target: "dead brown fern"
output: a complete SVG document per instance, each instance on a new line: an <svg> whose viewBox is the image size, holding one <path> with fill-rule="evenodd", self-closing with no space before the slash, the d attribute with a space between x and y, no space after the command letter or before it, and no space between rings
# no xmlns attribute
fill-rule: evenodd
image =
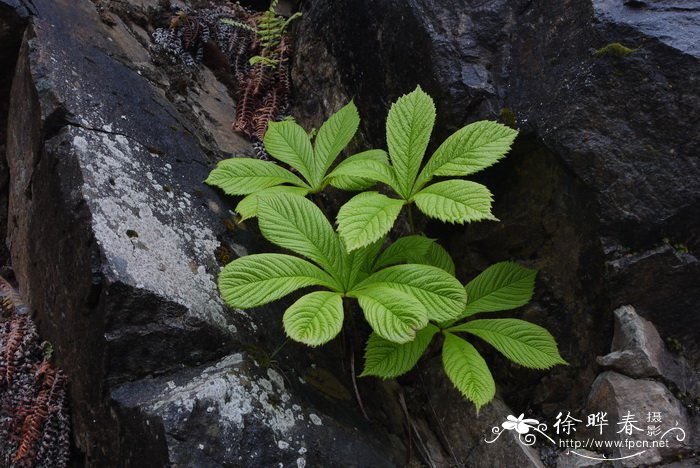
<svg viewBox="0 0 700 468"><path fill-rule="evenodd" d="M67 465L70 443L70 428L67 407L66 380L62 371L52 365L43 351L35 325L27 313L27 309L19 295L6 280L0 277L0 308L2 312L0 319L0 465L10 467L63 467Z"/></svg>
<svg viewBox="0 0 700 468"><path fill-rule="evenodd" d="M154 33L155 51L170 56L173 61L182 63L190 71L203 61L204 44L213 42L229 61L229 68L237 83L235 120L232 125L232 130L252 138L255 148L262 148L261 142L270 120L281 120L288 115L288 103L291 90L289 74L290 54L290 40L285 30L290 21L275 14L276 0L273 0L268 10L264 12L253 12L230 2L215 8L195 10L179 10L171 18L167 28L157 29ZM262 149L259 156L266 157Z"/></svg>

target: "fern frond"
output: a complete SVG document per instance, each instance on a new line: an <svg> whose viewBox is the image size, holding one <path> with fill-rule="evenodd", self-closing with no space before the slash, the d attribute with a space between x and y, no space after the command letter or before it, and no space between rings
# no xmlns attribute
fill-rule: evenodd
<svg viewBox="0 0 700 468"><path fill-rule="evenodd" d="M0 276L0 296L6 306L4 318L0 319L0 442L0 459L9 466L47 466L66 467L68 459L70 442L70 428L67 407L66 379L62 371L52 365L44 355L36 328L29 315L17 315L24 305L18 293Z"/></svg>

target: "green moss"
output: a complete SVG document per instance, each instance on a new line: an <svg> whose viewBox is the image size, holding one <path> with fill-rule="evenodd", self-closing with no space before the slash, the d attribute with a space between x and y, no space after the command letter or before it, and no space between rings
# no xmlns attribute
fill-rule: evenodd
<svg viewBox="0 0 700 468"><path fill-rule="evenodd" d="M516 120L515 115L511 108L505 107L500 110L499 116L502 122L509 127L516 129Z"/></svg>
<svg viewBox="0 0 700 468"><path fill-rule="evenodd" d="M639 48L632 49L623 45L619 43L615 42L607 45L598 49L594 54L595 57L625 57L637 51Z"/></svg>
<svg viewBox="0 0 700 468"><path fill-rule="evenodd" d="M673 337L667 337L665 341L667 346L671 351L680 356L685 357L685 348L681 342L677 339Z"/></svg>
<svg viewBox="0 0 700 468"><path fill-rule="evenodd" d="M689 248L684 244L682 244L678 243L673 246L678 253L682 253L687 254L689 253Z"/></svg>

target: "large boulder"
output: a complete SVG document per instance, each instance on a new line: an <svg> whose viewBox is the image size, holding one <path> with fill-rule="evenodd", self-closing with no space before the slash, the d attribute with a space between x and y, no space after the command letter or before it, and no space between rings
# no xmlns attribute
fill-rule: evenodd
<svg viewBox="0 0 700 468"><path fill-rule="evenodd" d="M251 313L227 309L218 296L216 278L223 260L261 249L260 239L232 221L229 205L203 183L218 154L251 152L248 143L227 131L235 107L225 87L204 71L186 92L173 96L169 77L150 63L147 30L114 18L111 27L104 25L94 4L86 0L35 0L19 51L9 104L7 152L10 179L8 244L16 277L45 339L52 343L56 358L69 378L76 462L90 466L218 466L270 464L335 466L350 458L359 466L392 466L399 441L392 441L360 418L348 387L347 374L337 370L342 357L340 347L328 347L321 356L290 345L273 360L273 351L284 340L280 325L281 308L269 308ZM332 384L324 394L309 375L314 364Z"/></svg>
<svg viewBox="0 0 700 468"><path fill-rule="evenodd" d="M10 90L14 73L14 66L21 43L22 33L29 17L29 12L25 6L15 0L10 2L0 2L0 63L4 65L0 69L0 155L5 155L7 133L6 135L9 98ZM7 211L9 180L9 172L4 157L0 157L0 237L4 238L7 230ZM4 265L9 264L9 252L4 242L0 242L0 262Z"/></svg>
<svg viewBox="0 0 700 468"><path fill-rule="evenodd" d="M503 387L505 396L522 405L532 401L553 412L563 405L579 405L596 374L594 357L605 352L612 334L613 317L605 312L633 302L639 314L656 323L662 338L675 340L691 356L700 352L697 342L700 263L694 254L700 247L698 233L700 214L700 138L697 129L700 90L699 3L668 1L624 2L620 0L476 2L454 0L370 1L331 0L316 3L305 13L299 32L296 84L306 99L298 107L300 115L332 111L340 95L354 98L363 117L363 136L371 146L384 146L384 122L389 103L418 84L435 97L438 115L432 148L458 127L478 119L498 119L521 130L511 155L495 167L476 177L495 191L494 213L502 222L471 225L461 229L428 226L432 234L442 237L457 260L458 274L465 281L494 261L512 258L541 269L535 301L524 313L525 317L552 329L572 367L555 370L543 383L530 373L498 368L498 382L518 382ZM302 63L323 63L321 76L339 80L329 91L321 87L314 69Z"/></svg>

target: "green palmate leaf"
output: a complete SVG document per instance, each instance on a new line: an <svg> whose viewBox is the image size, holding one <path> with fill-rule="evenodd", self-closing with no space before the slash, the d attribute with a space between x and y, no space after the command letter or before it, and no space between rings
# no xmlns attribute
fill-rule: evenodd
<svg viewBox="0 0 700 468"><path fill-rule="evenodd" d="M401 97L391 106L386 123L386 131L389 154L395 173L397 193L405 199L409 199L419 169L435 122L435 108L432 98L419 87L414 91Z"/></svg>
<svg viewBox="0 0 700 468"><path fill-rule="evenodd" d="M376 181L369 179L359 177L347 176L339 176L327 179L330 185L338 189L351 192L357 192L369 189L376 185Z"/></svg>
<svg viewBox="0 0 700 468"><path fill-rule="evenodd" d="M346 284L348 290L352 290L355 285L367 278L372 271L372 265L385 239L384 237L369 245L353 251L348 254L348 261L349 269Z"/></svg>
<svg viewBox="0 0 700 468"><path fill-rule="evenodd" d="M283 317L283 324L286 332L290 338L311 346L318 346L331 340L341 331L343 320L343 307L341 295L337 293L324 291L316 291L303 296L287 309Z"/></svg>
<svg viewBox="0 0 700 468"><path fill-rule="evenodd" d="M316 285L338 290L339 286L329 275L305 260L292 256L280 254L254 254L237 259L228 264L220 274L218 280L221 296L229 306L243 309L255 307L274 301L294 291L304 287Z"/></svg>
<svg viewBox="0 0 700 468"><path fill-rule="evenodd" d="M363 289L352 294L357 298L366 319L374 331L380 336L387 340L398 343L404 343L414 340L417 331L425 327L429 321L425 309L417 300L410 295L394 288L379 286Z"/></svg>
<svg viewBox="0 0 700 468"><path fill-rule="evenodd" d="M474 320L458 326L450 328L450 332L467 332L479 337L494 347L505 356L512 361L529 368L546 369L558 364L566 364L559 354L555 340L546 329L526 321L515 319L483 319L481 320Z"/></svg>
<svg viewBox="0 0 700 468"><path fill-rule="evenodd" d="M374 267L376 269L401 263L421 263L414 260L424 257L427 253L430 245L436 241L421 235L410 235L398 239L386 248L376 260Z"/></svg>
<svg viewBox="0 0 700 468"><path fill-rule="evenodd" d="M330 184L337 188L345 190L363 190L373 185L377 182L381 182L391 186L395 185L392 167L388 163L387 154L382 150L369 150L349 157L340 163L326 178Z"/></svg>
<svg viewBox="0 0 700 468"><path fill-rule="evenodd" d="M534 283L537 271L523 267L511 262L501 262L490 266L465 286L468 300L464 317L483 312L510 310L526 304L531 299L534 289Z"/></svg>
<svg viewBox="0 0 700 468"><path fill-rule="evenodd" d="M258 208L258 197L284 194L303 197L308 193L309 189L305 188L282 185L278 185L248 195L240 201L236 207L236 212L241 216L241 220L256 217Z"/></svg>
<svg viewBox="0 0 700 468"><path fill-rule="evenodd" d="M360 121L358 113L355 104L351 101L323 123L317 134L314 145L314 152L316 163L322 167L321 174L325 174L328 169L332 164L343 149L350 141L356 132Z"/></svg>
<svg viewBox="0 0 700 468"><path fill-rule="evenodd" d="M419 235L413 235L400 238L389 246L377 259L374 265L374 270L400 263L412 263L430 265L435 266L444 270L453 275L455 271L455 267L451 258L444 248L435 242L435 240Z"/></svg>
<svg viewBox="0 0 700 468"><path fill-rule="evenodd" d="M258 207L259 227L264 236L270 241L282 247L289 249L314 261L340 282L345 268L345 255L344 250L337 235L321 210L311 201L303 197L278 195L259 198Z"/></svg>
<svg viewBox="0 0 700 468"><path fill-rule="evenodd" d="M264 146L268 153L275 158L297 169L302 175L312 186L316 186L320 181L320 165L314 164L313 151L312 146L308 135L304 129L296 123L292 121L288 121L276 122L270 121L264 137Z"/></svg>
<svg viewBox="0 0 700 468"><path fill-rule="evenodd" d="M392 227L404 204L402 200L390 198L377 192L365 192L357 195L340 208L337 216L338 232L343 240L348 251L354 250L374 242L387 234Z"/></svg>
<svg viewBox="0 0 700 468"><path fill-rule="evenodd" d="M421 211L430 217L436 218L446 222L462 224L468 222L483 220L498 220L491 214L492 195L486 187L474 182L462 180L448 180L433 184L423 189L414 196L415 203Z"/></svg>
<svg viewBox="0 0 700 468"><path fill-rule="evenodd" d="M430 265L435 266L444 270L454 276L455 274L455 265L453 260L449 253L440 245L435 243L431 246L430 246L423 262L420 262Z"/></svg>
<svg viewBox="0 0 700 468"><path fill-rule="evenodd" d="M287 183L303 187L307 187L303 181L291 172L273 163L249 158L232 158L218 162L216 167L209 175L205 183L221 188L224 192L230 195L246 195L274 186Z"/></svg>
<svg viewBox="0 0 700 468"><path fill-rule="evenodd" d="M454 277L442 269L426 265L410 264L388 267L373 274L355 287L353 291L360 291L365 288L386 287L400 290L416 298L423 306L427 312L430 320L442 322L456 318L463 313L466 302L466 294L464 289Z"/></svg>
<svg viewBox="0 0 700 468"><path fill-rule="evenodd" d="M495 395L495 383L487 365L483 358L469 342L449 333L445 333L445 340L442 351L443 366L448 377L459 391L468 399L474 403L477 409L490 402Z"/></svg>
<svg viewBox="0 0 700 468"><path fill-rule="evenodd" d="M365 351L365 366L361 376L376 376L384 378L394 378L407 372L413 368L428 347L433 337L440 330L432 324L428 324L425 328L417 332L415 340L401 344L386 340L375 333L370 334Z"/></svg>
<svg viewBox="0 0 700 468"><path fill-rule="evenodd" d="M502 158L509 150L517 134L517 131L493 121L479 121L462 128L446 139L433 155L419 175L414 188L414 193L419 191L434 176L465 176L479 171L493 164Z"/></svg>

